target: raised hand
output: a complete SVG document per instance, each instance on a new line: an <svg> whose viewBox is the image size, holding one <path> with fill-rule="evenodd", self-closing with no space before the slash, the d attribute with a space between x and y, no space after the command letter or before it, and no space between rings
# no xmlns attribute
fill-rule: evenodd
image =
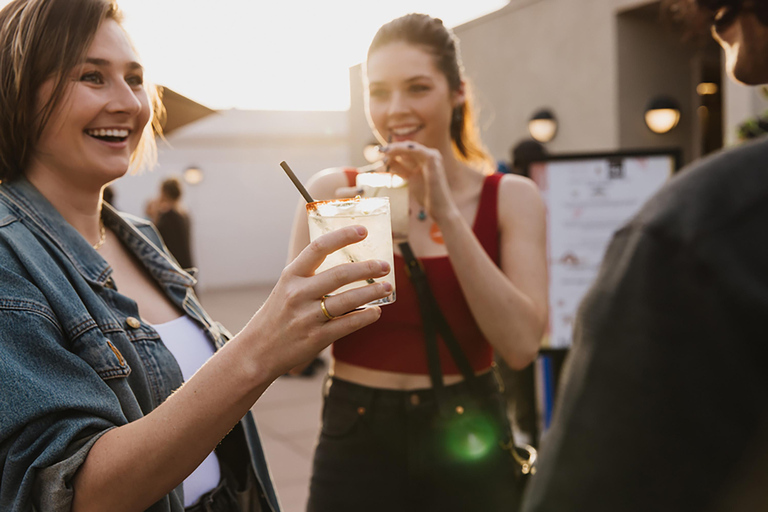
<svg viewBox="0 0 768 512"><path fill-rule="evenodd" d="M446 215L456 208L446 177L442 155L438 150L426 147L414 141L393 142L382 148L384 155L384 161L391 170L408 181L411 193L418 203L422 205L430 216L439 222Z"/></svg>
<svg viewBox="0 0 768 512"><path fill-rule="evenodd" d="M349 283L383 277L391 271L390 266L386 261L370 260L340 265L320 273L315 272L326 256L346 246L363 240L368 234L363 226L350 226L326 234L313 241L284 269L278 282L266 302L246 326L241 334L254 337L258 345L256 357L269 373L276 377L293 367L310 359L334 341L377 320L380 315L380 308L376 306L360 308L369 302L389 295L392 290L391 284L379 282L326 297L331 292Z"/></svg>

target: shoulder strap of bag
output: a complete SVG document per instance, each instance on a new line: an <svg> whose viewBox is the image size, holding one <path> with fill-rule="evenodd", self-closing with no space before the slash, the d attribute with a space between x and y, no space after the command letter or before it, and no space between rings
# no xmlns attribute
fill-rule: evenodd
<svg viewBox="0 0 768 512"><path fill-rule="evenodd" d="M482 396L478 379L440 309L432 293L421 263L415 256L408 242L398 244L406 264L406 271L416 290L423 320L427 358L431 381L437 397L438 403L443 404L447 402L444 398L445 394L436 336L436 332L439 331L445 344L470 390L477 397Z"/></svg>
<svg viewBox="0 0 768 512"><path fill-rule="evenodd" d="M420 261L415 257L409 243L406 241L398 244L406 264L406 272L413 283L416 290L423 321L428 364L431 379L440 413L446 415L450 414L449 406L443 382L436 337L436 326L440 331L446 345L464 378L472 394L478 398L482 397L479 381L470 364L453 334L432 293ZM535 464L537 457L537 451L531 446L525 445L520 449L527 453L527 458L522 458L511 436L501 447L510 452L515 460L520 466L521 474L526 475L535 473Z"/></svg>

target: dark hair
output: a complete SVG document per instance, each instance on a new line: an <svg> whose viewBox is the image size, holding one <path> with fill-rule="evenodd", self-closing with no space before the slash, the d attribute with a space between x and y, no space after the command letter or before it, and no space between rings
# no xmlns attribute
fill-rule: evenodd
<svg viewBox="0 0 768 512"><path fill-rule="evenodd" d="M171 177L164 180L161 184L161 191L164 196L174 201L178 200L182 194L182 187L181 183L179 179L175 177Z"/></svg>
<svg viewBox="0 0 768 512"><path fill-rule="evenodd" d="M700 45L711 43L711 30L713 26L727 26L747 8L753 13L761 24L768 26L768 2L761 0L756 1L746 8L744 0L661 0L661 11L663 15L662 20L681 26L684 40ZM720 17L716 15L721 8L726 8Z"/></svg>
<svg viewBox="0 0 768 512"><path fill-rule="evenodd" d="M519 174L530 178L529 166L532 162L546 158L549 154L543 144L531 139L526 139L516 144L511 150L512 164L512 170L515 174Z"/></svg>
<svg viewBox="0 0 768 512"><path fill-rule="evenodd" d="M424 47L434 56L437 69L446 77L451 91L458 91L465 81L463 67L460 56L458 40L451 30L444 26L442 20L423 14L412 13L393 20L382 26L375 35L368 49L368 59L377 49L394 42L401 42ZM467 162L480 162L487 165L492 165L493 161L481 142L474 119L469 86L465 83L465 101L454 109L451 122L450 132L455 152L460 159Z"/></svg>
<svg viewBox="0 0 768 512"><path fill-rule="evenodd" d="M51 115L62 99L68 84L66 73L81 62L97 31L105 18L121 22L122 16L115 0L14 0L0 11L0 180L11 180L19 176L28 165L37 143ZM156 119L148 126L137 149L132 157L132 162L141 164L147 153L154 155L154 141L152 126ZM54 83L50 98L38 111L37 96L42 84L53 77ZM154 108L158 109L159 99L154 87L146 87Z"/></svg>

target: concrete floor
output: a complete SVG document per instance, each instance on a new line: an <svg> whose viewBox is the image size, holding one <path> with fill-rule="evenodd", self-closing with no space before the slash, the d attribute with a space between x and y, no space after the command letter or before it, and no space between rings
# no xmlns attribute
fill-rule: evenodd
<svg viewBox="0 0 768 512"><path fill-rule="evenodd" d="M305 512L313 452L320 426L321 398L321 386L324 372L320 371L314 377L282 377L276 380L258 401L253 408L283 512ZM238 332L265 301L271 289L271 286L200 292L200 299L211 316L223 324L234 333ZM328 361L328 356L325 352L321 357Z"/></svg>

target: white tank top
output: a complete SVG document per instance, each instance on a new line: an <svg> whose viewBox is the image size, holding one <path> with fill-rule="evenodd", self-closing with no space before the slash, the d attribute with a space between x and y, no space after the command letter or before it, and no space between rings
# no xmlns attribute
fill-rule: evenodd
<svg viewBox="0 0 768 512"><path fill-rule="evenodd" d="M163 342L175 357L180 367L185 383L214 353L213 346L199 325L194 322L191 318L185 315L169 322L151 326L159 333ZM219 462L213 451L183 483L185 508L196 503L201 496L215 488L219 483L221 476Z"/></svg>

